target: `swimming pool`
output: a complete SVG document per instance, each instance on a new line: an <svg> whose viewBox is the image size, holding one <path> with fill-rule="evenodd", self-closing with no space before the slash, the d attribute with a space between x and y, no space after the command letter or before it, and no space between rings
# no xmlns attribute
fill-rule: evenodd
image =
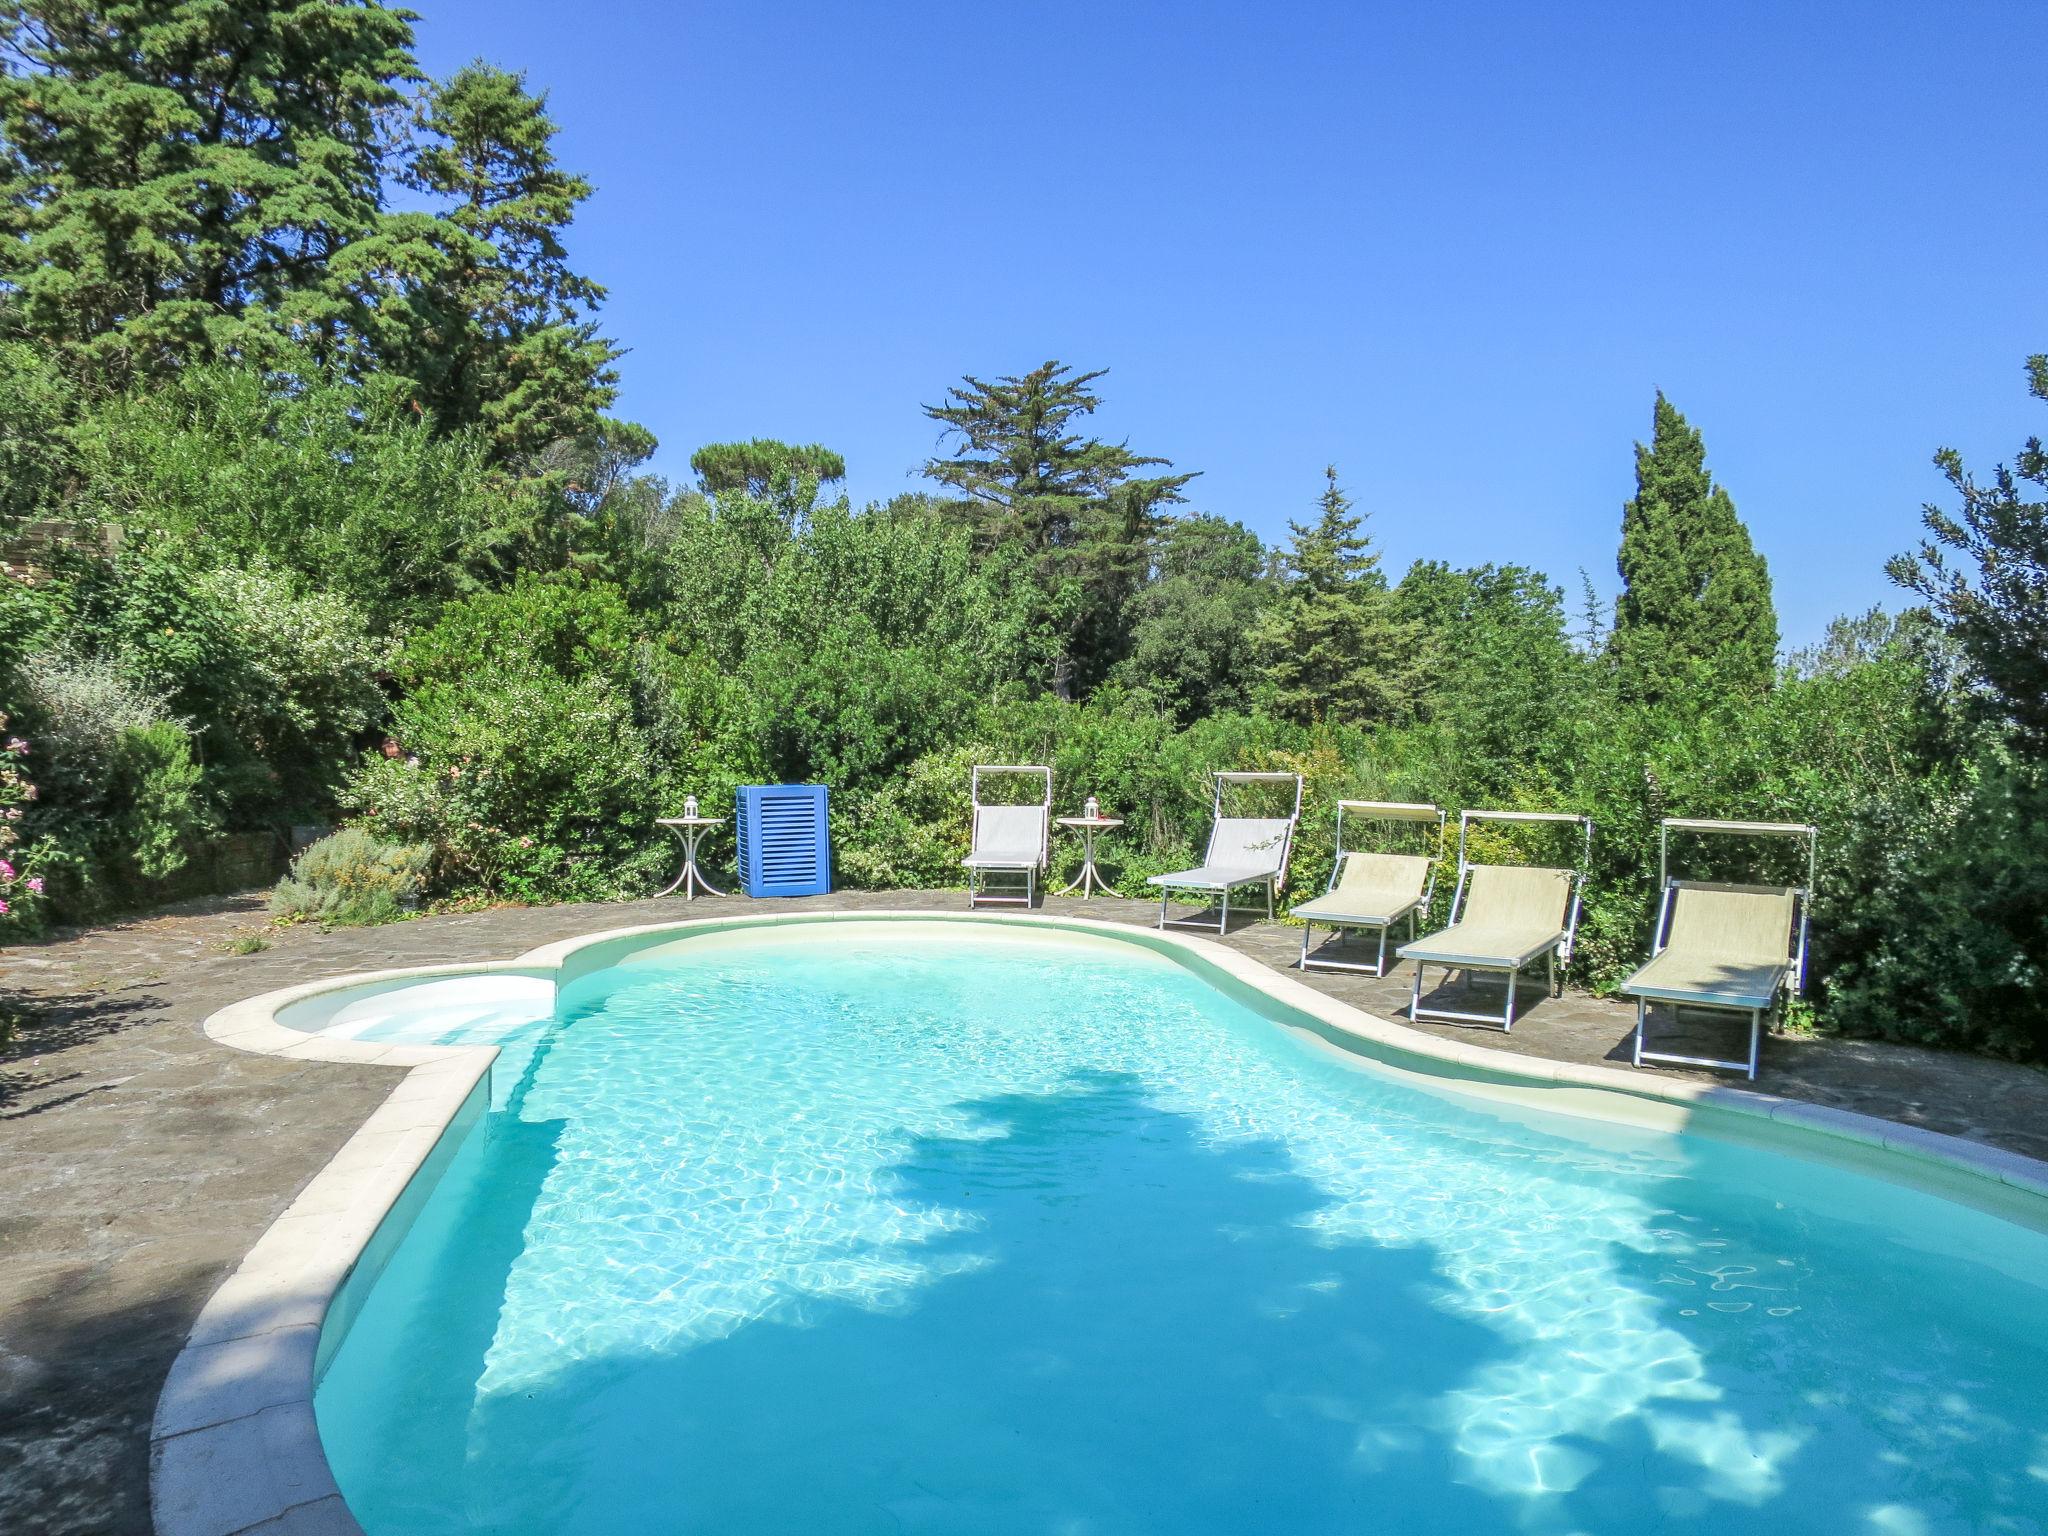
<svg viewBox="0 0 2048 1536"><path fill-rule="evenodd" d="M1399 1078L1139 944L1022 927L842 924L712 933L643 949L565 986L547 1017L388 1011L356 1039L486 1039L500 1046L489 1114L463 1142L337 1339L314 1401L339 1488L369 1536L440 1532L1835 1531L1894 1535L2048 1530L2048 1236L1842 1167L1733 1143L1550 1114Z"/></svg>

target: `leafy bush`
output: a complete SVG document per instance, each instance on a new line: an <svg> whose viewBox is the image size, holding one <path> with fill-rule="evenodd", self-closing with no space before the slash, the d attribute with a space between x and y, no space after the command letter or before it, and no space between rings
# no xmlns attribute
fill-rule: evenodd
<svg viewBox="0 0 2048 1536"><path fill-rule="evenodd" d="M653 835L664 789L632 704L634 656L628 615L613 590L601 584L529 580L452 605L440 623L407 641L398 668L413 690L394 713L394 730L408 756L367 758L350 776L342 797L381 836L431 846L435 884L450 893L527 901L604 899L643 891L668 854Z"/></svg>
<svg viewBox="0 0 2048 1536"><path fill-rule="evenodd" d="M291 870L273 891L269 908L277 917L297 921L314 921L333 926L367 926L395 920L416 904L426 885L432 850L425 846L387 842L360 828L345 828L307 847L293 862Z"/></svg>
<svg viewBox="0 0 2048 1536"><path fill-rule="evenodd" d="M72 558L45 598L61 627L102 675L159 701L161 714L189 721L198 740L208 802L233 826L266 826L319 813L331 804L333 785L358 736L382 717L387 707L377 679L388 663L387 645L371 636L355 606L337 594L304 591L292 579L267 568L206 568L192 564L187 552L157 538L126 547L110 560Z"/></svg>
<svg viewBox="0 0 2048 1536"><path fill-rule="evenodd" d="M196 798L202 771L191 755L189 737L179 725L166 721L125 730L116 744L112 826L121 854L144 880L158 880L179 870L187 861L191 842L214 827L211 818Z"/></svg>
<svg viewBox="0 0 2048 1536"><path fill-rule="evenodd" d="M65 916L89 916L149 895L159 882L186 866L193 846L218 826L217 816L201 791L202 774L185 725L166 716L164 698L130 680L109 658L44 655L28 658L19 669L26 716L32 718L45 763L38 788L52 797L27 821L40 839L39 861L54 908Z"/></svg>

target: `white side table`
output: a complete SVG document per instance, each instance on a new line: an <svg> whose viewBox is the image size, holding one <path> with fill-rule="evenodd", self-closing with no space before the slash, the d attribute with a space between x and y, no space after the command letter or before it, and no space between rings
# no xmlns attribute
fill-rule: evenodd
<svg viewBox="0 0 2048 1536"><path fill-rule="evenodd" d="M1095 860L1095 841L1098 833L1114 829L1124 824L1121 818L1102 816L1056 817L1057 825L1081 832L1084 838L1084 860L1078 879L1056 894L1067 895L1079 889L1083 900L1089 899L1092 889L1106 892L1111 889L1100 877Z"/></svg>
<svg viewBox="0 0 2048 1536"><path fill-rule="evenodd" d="M697 849L700 839L709 829L724 824L726 817L685 816L677 818L658 818L657 825L668 828L682 845L683 861L679 874L669 886L656 894L664 898L682 887L686 900L693 900L697 889L701 888L706 894L720 896L724 895L702 876L697 863Z"/></svg>

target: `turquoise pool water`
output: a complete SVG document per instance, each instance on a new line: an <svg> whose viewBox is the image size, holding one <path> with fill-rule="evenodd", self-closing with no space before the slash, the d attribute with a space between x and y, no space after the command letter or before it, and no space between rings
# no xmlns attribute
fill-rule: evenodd
<svg viewBox="0 0 2048 1536"><path fill-rule="evenodd" d="M1235 1002L1175 963L1126 943L1012 930L864 924L757 930L684 942L575 983L539 1024L389 1022L384 1038L479 1035L502 1045L491 1112L429 1198L332 1360L316 1396L321 1433L344 1494L370 1536L446 1533L1208 1532L1832 1532L1895 1536L2048 1531L2048 1237L1858 1174L1740 1146L1523 1112L1410 1086Z"/></svg>

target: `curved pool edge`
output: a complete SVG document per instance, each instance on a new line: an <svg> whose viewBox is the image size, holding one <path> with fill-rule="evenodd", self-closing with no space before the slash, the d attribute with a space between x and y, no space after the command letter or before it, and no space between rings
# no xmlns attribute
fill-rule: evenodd
<svg viewBox="0 0 2048 1536"><path fill-rule="evenodd" d="M1303 1027L1405 1079L1468 1096L1614 1122L1723 1135L1823 1159L2048 1227L2048 1161L1858 1113L1738 1088L1541 1059L1494 1047L1440 1039L1341 1002L1213 940L1082 917L896 910L757 914L620 927L541 946L509 960L399 968L331 977L265 993L213 1013L202 1027L215 1042L262 1055L405 1068L392 1091L266 1232L202 1309L160 1392L151 1431L151 1508L159 1536L362 1536L331 1473L314 1417L313 1396L325 1358L346 1330L327 1327L337 1310L353 1311L468 1131L487 1112L496 1045L394 1045L320 1036L283 1025L280 1014L317 998L443 977L505 975L550 979L557 987L612 963L657 936L682 938L727 930L900 922L978 924L1093 933L1167 955L1286 1026Z"/></svg>

